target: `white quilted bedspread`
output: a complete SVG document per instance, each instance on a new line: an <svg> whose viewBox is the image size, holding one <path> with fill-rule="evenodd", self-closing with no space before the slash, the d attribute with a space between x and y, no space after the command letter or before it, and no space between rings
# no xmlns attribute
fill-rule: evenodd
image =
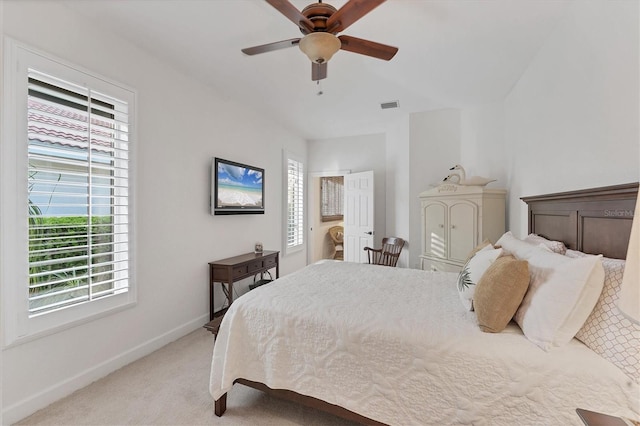
<svg viewBox="0 0 640 426"><path fill-rule="evenodd" d="M236 300L225 316L214 347L210 384L211 395L217 399L230 389L235 379L242 378L263 383L272 388L288 389L338 405L365 416L390 425L464 424L483 425L582 425L574 410L578 407L640 419L640 388L617 368L574 339L568 345L545 352L527 340L513 323L501 334L489 334L479 331L474 313L465 311L458 297L453 274L330 261L314 264L246 294Z"/></svg>

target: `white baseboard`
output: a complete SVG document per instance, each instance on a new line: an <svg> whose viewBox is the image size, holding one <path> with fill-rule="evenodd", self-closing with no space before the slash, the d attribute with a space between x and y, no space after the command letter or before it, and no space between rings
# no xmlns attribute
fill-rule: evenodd
<svg viewBox="0 0 640 426"><path fill-rule="evenodd" d="M209 320L209 314L202 316L143 343L112 358L96 366L47 388L8 407L3 407L1 424L12 424L59 400L105 376L139 359L203 326Z"/></svg>

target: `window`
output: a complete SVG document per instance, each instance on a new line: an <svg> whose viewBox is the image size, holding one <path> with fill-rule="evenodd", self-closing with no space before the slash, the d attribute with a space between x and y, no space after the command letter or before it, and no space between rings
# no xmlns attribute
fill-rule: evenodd
<svg viewBox="0 0 640 426"><path fill-rule="evenodd" d="M344 217L344 176L333 176L329 177L321 177L321 218L322 222L335 221L341 221Z"/></svg>
<svg viewBox="0 0 640 426"><path fill-rule="evenodd" d="M19 320L7 319L10 341L36 334L134 302L132 287L132 258L130 194L131 132L134 93L128 90L14 44L11 50L18 65L17 70L6 82L15 86L8 123L26 123L7 132L4 146L15 140L13 176L17 189L2 185L3 197L15 196L17 206L24 206L12 215L3 216L2 230L8 229L12 217L17 231L12 232L10 240L17 249L16 262L4 266L10 270L3 278L4 284L12 286L6 306ZM5 158L2 168L7 168L9 160ZM28 228L18 225L28 222Z"/></svg>
<svg viewBox="0 0 640 426"><path fill-rule="evenodd" d="M304 165L301 160L289 153L285 153L286 175L286 181L287 185L286 190L287 195L286 216L286 239L285 252L288 253L302 249L304 240Z"/></svg>

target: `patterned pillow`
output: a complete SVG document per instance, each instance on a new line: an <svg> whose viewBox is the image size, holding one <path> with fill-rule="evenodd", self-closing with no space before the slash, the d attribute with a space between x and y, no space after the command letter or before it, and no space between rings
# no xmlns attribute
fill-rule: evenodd
<svg viewBox="0 0 640 426"><path fill-rule="evenodd" d="M495 260L503 253L503 249L494 249L490 244L480 250L468 260L460 272L458 277L457 284L459 295L464 307L469 311L473 311L473 298L476 285L484 273Z"/></svg>
<svg viewBox="0 0 640 426"><path fill-rule="evenodd" d="M588 347L617 366L640 385L640 325L631 323L618 309L617 304L626 261L617 259L603 258L602 262L605 272L604 287L600 297L592 312L581 329L576 333L576 338L580 340ZM568 250L566 256L571 257L579 257L588 256L584 253Z"/></svg>
<svg viewBox="0 0 640 426"><path fill-rule="evenodd" d="M537 245L542 244L550 249L552 252L560 254L565 255L567 248L562 241L555 241L549 240L541 236L532 233L527 236L523 241Z"/></svg>

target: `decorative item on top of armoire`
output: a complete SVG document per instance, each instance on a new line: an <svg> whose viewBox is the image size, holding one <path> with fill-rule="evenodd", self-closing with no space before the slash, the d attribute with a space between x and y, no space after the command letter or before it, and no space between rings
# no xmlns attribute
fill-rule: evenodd
<svg viewBox="0 0 640 426"><path fill-rule="evenodd" d="M489 183L496 181L496 179L487 178L479 176L472 176L467 179L465 169L461 165L457 164L449 169L449 170L454 172L451 173L443 179L443 182L454 183L465 186L485 186Z"/></svg>
<svg viewBox="0 0 640 426"><path fill-rule="evenodd" d="M472 249L485 239L495 242L505 231L505 208L506 190L489 188L482 186L467 186L446 182L420 194L421 205L422 237L421 269L438 271L459 272Z"/></svg>

